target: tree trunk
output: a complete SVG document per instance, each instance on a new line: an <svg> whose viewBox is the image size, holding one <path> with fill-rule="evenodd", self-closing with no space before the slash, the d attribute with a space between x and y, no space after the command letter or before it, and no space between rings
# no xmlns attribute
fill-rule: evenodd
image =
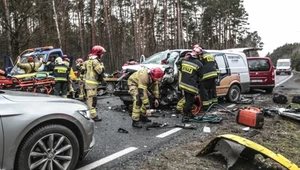
<svg viewBox="0 0 300 170"><path fill-rule="evenodd" d="M181 12L180 7L180 0L177 0L177 9L176 7L177 11L177 48L181 48L181 40L182 42L181 37L181 16L180 18L181 13L180 10Z"/></svg>
<svg viewBox="0 0 300 170"><path fill-rule="evenodd" d="M186 48L189 48L189 32L188 28L189 24L189 17L187 13L186 26ZM182 23L182 22L181 21L181 23Z"/></svg>
<svg viewBox="0 0 300 170"><path fill-rule="evenodd" d="M78 18L79 32L80 38L80 42L81 56L80 54L81 58L85 55L84 48L84 44L83 29L83 22L85 22L81 19L84 19L84 15L83 17L84 13L83 12L84 4L82 0L80 2L79 0L77 14Z"/></svg>
<svg viewBox="0 0 300 170"><path fill-rule="evenodd" d="M95 0L91 0L91 16L92 14L91 23L91 44L92 46L96 45L95 42Z"/></svg>
<svg viewBox="0 0 300 170"><path fill-rule="evenodd" d="M103 3L104 1L104 9L105 21L106 27L108 38L109 52L110 56L109 57L111 60L112 65L110 67L111 70L115 64L115 58L113 56L112 43L111 36L112 28L111 30L111 25L110 21L111 23L110 16L111 12L108 10L112 9L110 8L110 4L108 0L104 0Z"/></svg>
<svg viewBox="0 0 300 170"><path fill-rule="evenodd" d="M58 37L59 43L60 48L62 48L62 45L60 32L58 22L58 17L56 11L55 2L56 1L52 0L53 10L54 14L54 18L56 26L57 33Z"/></svg>
<svg viewBox="0 0 300 170"><path fill-rule="evenodd" d="M167 6L167 2L169 1L165 0L163 5L164 13L164 48L167 49L168 49L168 31L167 33L168 25L168 19L167 12L168 14Z"/></svg>
<svg viewBox="0 0 300 170"><path fill-rule="evenodd" d="M12 55L12 44L11 33L12 29L11 25L11 21L9 9L9 5L7 1L5 0L1 0L3 1L3 5L5 9L5 17L7 25L7 30L6 28L7 34L7 38L8 46L7 44L8 49L8 53L11 57Z"/></svg>

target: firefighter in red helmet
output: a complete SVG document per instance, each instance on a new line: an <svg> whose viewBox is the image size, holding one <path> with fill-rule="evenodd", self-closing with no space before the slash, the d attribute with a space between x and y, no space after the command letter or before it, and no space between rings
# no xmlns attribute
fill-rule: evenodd
<svg viewBox="0 0 300 170"><path fill-rule="evenodd" d="M192 113L192 107L195 101L195 97L199 94L198 87L199 84L203 76L202 70L204 65L200 62L199 57L202 52L203 52L201 47L195 45L193 48L191 53L186 54L186 56L181 60L176 63L178 66L179 71L180 69L179 83L179 87L183 90L184 96L184 98L179 101L176 108L181 110L180 106L183 107L183 113L182 122L189 122L194 116Z"/></svg>
<svg viewBox="0 0 300 170"><path fill-rule="evenodd" d="M103 47L99 45L95 45L92 49L92 52L88 60L84 62L82 69L82 71L84 75L85 84L86 96L86 103L90 109L91 118L95 121L100 121L102 120L97 114L96 108L97 104L97 89L99 84L99 80L102 75L104 71L104 67L103 63L101 59L103 55L106 51Z"/></svg>
<svg viewBox="0 0 300 170"><path fill-rule="evenodd" d="M151 114L149 108L150 110L150 105L149 101L148 92L152 93L154 97L154 106L157 107L159 106L159 82L163 76L163 71L159 68L153 68L149 71L149 73L147 69L143 69L136 72L131 75L128 80L129 93L130 93L133 99L132 121L132 126L138 128L142 128L143 126L141 122L150 122L152 121L146 117Z"/></svg>

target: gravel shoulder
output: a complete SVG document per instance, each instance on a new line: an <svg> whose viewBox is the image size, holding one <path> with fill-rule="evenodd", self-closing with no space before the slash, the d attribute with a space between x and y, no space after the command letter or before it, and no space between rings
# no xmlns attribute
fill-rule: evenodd
<svg viewBox="0 0 300 170"><path fill-rule="evenodd" d="M183 169L216 170L226 170L226 161L220 154L213 154L203 157L196 157L197 153L218 135L227 134L232 134L241 136L260 144L276 153L279 153L300 167L300 123L296 121L292 120L277 115L273 117L265 117L264 128L257 131L261 132L253 137L249 137L247 133L242 130L245 126L237 124L234 117L229 117L229 120L225 120L220 124L202 124L211 128L212 133L203 133L201 129L196 130L192 133L186 133L181 136L158 148L155 151L146 153L139 158L126 163L128 168L125 169L151 169L155 170L168 169ZM256 96L254 104L249 105L260 108L270 107L281 108L287 107L293 96L300 94L300 73L295 72L292 78L282 85L274 89L273 94L265 95L259 95L259 93L255 93ZM253 162L247 161L240 159L232 169L247 170L251 170L264 169L268 170L277 169L284 169L273 160L265 159L262 156L258 155ZM285 94L288 98L289 102L284 105L277 104L272 101L273 95L274 93Z"/></svg>

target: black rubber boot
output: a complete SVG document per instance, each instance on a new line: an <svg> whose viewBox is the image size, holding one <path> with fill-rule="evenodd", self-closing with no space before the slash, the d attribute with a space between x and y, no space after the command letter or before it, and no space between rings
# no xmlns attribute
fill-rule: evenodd
<svg viewBox="0 0 300 170"><path fill-rule="evenodd" d="M140 121L145 123L152 122L149 118L148 120L148 117L141 115L140 117Z"/></svg>
<svg viewBox="0 0 300 170"><path fill-rule="evenodd" d="M133 127L138 128L142 128L143 126L141 122L139 121L133 120L132 125Z"/></svg>
<svg viewBox="0 0 300 170"><path fill-rule="evenodd" d="M93 118L92 119L96 122L102 121L102 119L97 116Z"/></svg>
<svg viewBox="0 0 300 170"><path fill-rule="evenodd" d="M183 115L182 119L182 123L185 123L190 122L190 117L185 115Z"/></svg>

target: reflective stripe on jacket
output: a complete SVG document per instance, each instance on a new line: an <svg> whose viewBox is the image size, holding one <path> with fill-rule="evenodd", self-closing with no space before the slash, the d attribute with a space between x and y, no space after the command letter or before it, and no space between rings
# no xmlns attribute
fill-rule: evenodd
<svg viewBox="0 0 300 170"><path fill-rule="evenodd" d="M202 72L202 68L203 66L199 59L191 57L187 57L189 58L185 58L179 61L179 66L181 73L179 79L179 87L182 89L191 93L198 94L198 85L199 81L202 77L203 76Z"/></svg>
<svg viewBox="0 0 300 170"><path fill-rule="evenodd" d="M84 72L85 85L85 89L95 89L98 87L99 83L99 76L103 73L104 67L103 63L98 59L96 58L92 58L84 62L83 67L80 69L83 69L85 73Z"/></svg>
<svg viewBox="0 0 300 170"><path fill-rule="evenodd" d="M64 64L56 64L58 65L54 65L53 72L53 76L55 77L55 81L68 81L69 71L69 67L68 67Z"/></svg>
<svg viewBox="0 0 300 170"><path fill-rule="evenodd" d="M203 57L202 61L203 67L203 76L202 80L213 78L217 77L218 75L216 63L213 55L209 53L204 53L202 59Z"/></svg>
<svg viewBox="0 0 300 170"><path fill-rule="evenodd" d="M155 81L153 82L148 73L147 69L143 69L136 72L131 75L128 80L128 86L134 86L138 87L139 90L142 90L143 94L144 95L140 96L143 104L145 105L146 109L148 109L150 108L148 94L148 89L150 89L155 98L159 99L159 85L158 87L159 82L157 81Z"/></svg>

